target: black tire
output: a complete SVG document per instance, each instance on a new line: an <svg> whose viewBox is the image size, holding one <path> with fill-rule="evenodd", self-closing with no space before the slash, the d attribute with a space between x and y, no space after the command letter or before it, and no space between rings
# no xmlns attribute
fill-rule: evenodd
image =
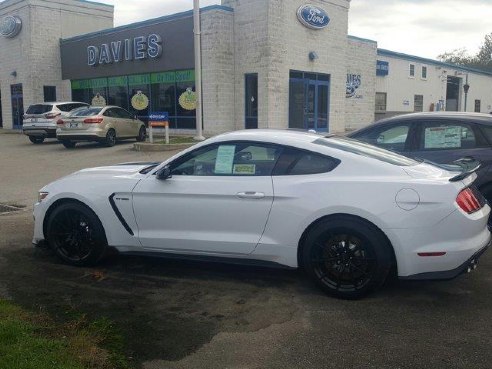
<svg viewBox="0 0 492 369"><path fill-rule="evenodd" d="M44 137L30 136L29 135L29 140L34 144L39 144L43 143L44 139Z"/></svg>
<svg viewBox="0 0 492 369"><path fill-rule="evenodd" d="M107 250L107 242L103 226L94 212L87 207L79 203L71 202L62 204L52 211L49 217L47 225L46 238L49 245L59 258L68 264L78 266L88 266L93 265L100 261L105 255Z"/></svg>
<svg viewBox="0 0 492 369"><path fill-rule="evenodd" d="M71 149L75 147L76 146L76 142L71 141L67 140L62 140L64 141L61 141L64 147L68 149Z"/></svg>
<svg viewBox="0 0 492 369"><path fill-rule="evenodd" d="M372 224L356 217L342 215L318 221L309 231L303 242L301 254L301 262L307 273L323 291L333 296L345 299L358 299L377 289L384 283L393 264L391 246L382 232Z"/></svg>
<svg viewBox="0 0 492 369"><path fill-rule="evenodd" d="M107 147L113 147L116 143L116 131L113 129L109 129L104 140L104 145Z"/></svg>
<svg viewBox="0 0 492 369"><path fill-rule="evenodd" d="M143 125L139 130L138 132L137 141L139 142L143 142L147 136L147 131Z"/></svg>

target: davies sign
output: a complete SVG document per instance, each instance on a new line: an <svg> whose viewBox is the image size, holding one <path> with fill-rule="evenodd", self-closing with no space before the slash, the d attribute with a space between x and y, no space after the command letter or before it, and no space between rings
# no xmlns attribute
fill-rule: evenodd
<svg viewBox="0 0 492 369"><path fill-rule="evenodd" d="M297 17L300 22L305 26L309 28L317 30L325 28L330 23L330 19L326 11L316 6L310 4L306 4L298 8L297 13Z"/></svg>
<svg viewBox="0 0 492 369"><path fill-rule="evenodd" d="M129 39L114 41L110 43L104 43L99 46L88 46L87 51L87 64L90 66L95 66L105 64L119 63L123 61L142 60L149 58L159 58L162 54L162 37L156 34L151 34L148 36L139 36L132 39Z"/></svg>

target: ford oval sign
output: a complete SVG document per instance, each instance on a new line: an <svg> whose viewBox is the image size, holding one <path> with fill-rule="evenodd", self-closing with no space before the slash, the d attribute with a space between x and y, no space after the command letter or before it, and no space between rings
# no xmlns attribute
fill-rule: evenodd
<svg viewBox="0 0 492 369"><path fill-rule="evenodd" d="M20 31L22 27L22 22L20 18L16 16L6 16L0 20L0 34L5 37L8 38L12 38L16 36Z"/></svg>
<svg viewBox="0 0 492 369"><path fill-rule="evenodd" d="M309 28L318 30L325 28L329 24L330 20L327 13L322 9L316 6L309 4L307 4L300 7L297 12L297 16L299 21L305 26Z"/></svg>

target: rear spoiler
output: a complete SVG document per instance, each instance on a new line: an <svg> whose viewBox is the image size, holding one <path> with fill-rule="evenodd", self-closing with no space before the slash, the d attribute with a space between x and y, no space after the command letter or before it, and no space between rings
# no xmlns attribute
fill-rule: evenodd
<svg viewBox="0 0 492 369"><path fill-rule="evenodd" d="M467 163L456 161L455 163L463 167L464 171L461 173L449 179L450 182L456 182L464 179L476 172L481 166L481 163L477 161L474 162L472 167L470 168L467 164Z"/></svg>

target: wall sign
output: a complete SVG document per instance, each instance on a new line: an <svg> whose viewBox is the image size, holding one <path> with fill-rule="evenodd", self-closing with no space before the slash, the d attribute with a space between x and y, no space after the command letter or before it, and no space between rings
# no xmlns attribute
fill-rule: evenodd
<svg viewBox="0 0 492 369"><path fill-rule="evenodd" d="M151 121L160 122L164 122L169 120L169 113L167 112L153 112L149 114L149 120Z"/></svg>
<svg viewBox="0 0 492 369"><path fill-rule="evenodd" d="M4 16L0 21L0 34L5 37L8 38L12 38L18 35L20 32L22 28L22 20L17 16Z"/></svg>
<svg viewBox="0 0 492 369"><path fill-rule="evenodd" d="M361 85L361 75L359 74L347 74L346 91L346 98L352 98L354 97L360 99L362 98L362 96L356 94L357 90Z"/></svg>
<svg viewBox="0 0 492 369"><path fill-rule="evenodd" d="M94 106L106 106L106 101L104 97L99 93L97 93L93 98L91 102L91 105Z"/></svg>
<svg viewBox="0 0 492 369"><path fill-rule="evenodd" d="M136 110L145 110L149 105L149 100L147 96L140 91L138 91L131 99L131 103L132 107Z"/></svg>
<svg viewBox="0 0 492 369"><path fill-rule="evenodd" d="M125 61L140 60L144 60L150 58L159 58L162 54L162 39L160 35L155 34L151 34L148 36L139 36L132 39L129 39L114 41L110 43L104 43L99 46L94 46L92 45L87 47L87 64L90 66L95 66L99 65L117 63Z"/></svg>
<svg viewBox="0 0 492 369"><path fill-rule="evenodd" d="M305 26L309 28L317 30L325 28L330 23L330 19L326 11L316 6L310 4L306 4L298 8L297 13L297 17L300 22Z"/></svg>
<svg viewBox="0 0 492 369"><path fill-rule="evenodd" d="M186 89L186 91L181 94L179 98L179 104L183 109L188 110L195 110L197 105L196 96L195 92L193 91L191 87L190 87Z"/></svg>
<svg viewBox="0 0 492 369"><path fill-rule="evenodd" d="M389 74L389 62L377 60L376 69L376 75L379 76L385 76Z"/></svg>

